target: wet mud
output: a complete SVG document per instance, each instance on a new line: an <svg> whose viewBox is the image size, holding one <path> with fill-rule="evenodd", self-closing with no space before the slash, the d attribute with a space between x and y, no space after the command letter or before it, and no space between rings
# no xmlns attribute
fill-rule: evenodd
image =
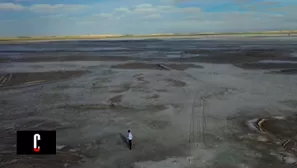
<svg viewBox="0 0 297 168"><path fill-rule="evenodd" d="M272 74L289 74L287 75L297 74L297 70L295 67L291 69L283 69L269 72Z"/></svg>
<svg viewBox="0 0 297 168"><path fill-rule="evenodd" d="M178 87L183 87L187 85L186 83L180 80L170 79L165 80L170 83L171 86Z"/></svg>
<svg viewBox="0 0 297 168"><path fill-rule="evenodd" d="M83 61L145 61L156 62L156 64L144 63L140 62L119 64L112 66L112 68L125 69L150 69L161 70L163 69L155 65L159 64L157 62L162 62L168 61L173 62L179 62L176 64L164 64L169 68L177 70L185 70L189 68L203 68L198 65L188 64L193 62L200 63L230 64L245 69L267 69L265 70L282 69L276 73L283 74L296 74L296 65L297 57L292 56L292 51L288 49L274 48L260 49L262 48L248 48L242 49L238 48L234 48L231 44L230 46L224 47L218 50L206 49L195 49L187 50L185 49L180 52L177 57L170 58L158 57L148 57L126 56L119 56L115 55L111 56L106 56L98 54L93 53L90 55L83 55L75 54L70 56L66 54L59 56L53 56L49 53L46 53L42 56L29 56L17 58L4 57L0 57L0 63L19 62L40 62ZM283 63L279 62L271 63L264 63L258 62L263 60L286 61L293 61L290 63Z"/></svg>
<svg viewBox="0 0 297 168"><path fill-rule="evenodd" d="M161 64L165 66L164 68L157 66L160 64L146 63L135 62L133 63L128 63L120 64L112 66L112 68L123 69L141 69L158 70L168 70L172 69L177 70L185 70L189 68L202 68L202 66L191 64Z"/></svg>
<svg viewBox="0 0 297 168"><path fill-rule="evenodd" d="M73 77L78 77L88 72L86 71L55 71L51 72L45 72L25 73L20 73L22 72L4 74L0 75L0 89L4 89L12 87L25 86L35 85L54 81L72 78Z"/></svg>
<svg viewBox="0 0 297 168"><path fill-rule="evenodd" d="M274 116L263 118L256 118L245 121L245 127L244 131L246 134L235 135L235 139L239 142L261 153L262 152L261 163L257 163L256 168L263 166L266 161L266 165L271 161L271 166L284 168L288 167L293 164L297 164L297 136L295 135L297 130L296 124L297 116L293 115L294 116Z"/></svg>
<svg viewBox="0 0 297 168"><path fill-rule="evenodd" d="M244 69L264 69L268 70L275 69L286 69L288 70L280 70L279 72L280 74L291 73L295 73L296 71L297 63L244 63L242 64L236 64L236 66L237 66ZM293 68L291 69L287 69L289 68Z"/></svg>

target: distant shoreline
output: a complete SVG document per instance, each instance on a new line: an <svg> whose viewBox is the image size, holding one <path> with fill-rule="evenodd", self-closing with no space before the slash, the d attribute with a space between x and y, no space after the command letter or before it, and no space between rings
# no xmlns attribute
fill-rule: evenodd
<svg viewBox="0 0 297 168"><path fill-rule="evenodd" d="M68 36L51 36L19 37L0 37L0 43L9 43L30 42L40 42L61 41L85 40L94 40L115 39L139 39L143 38L147 39L164 38L207 38L216 37L214 38L221 37L268 37L289 36L297 36L297 30L293 31L276 31L258 32L236 33L211 33L189 34L161 34L139 35L96 35Z"/></svg>

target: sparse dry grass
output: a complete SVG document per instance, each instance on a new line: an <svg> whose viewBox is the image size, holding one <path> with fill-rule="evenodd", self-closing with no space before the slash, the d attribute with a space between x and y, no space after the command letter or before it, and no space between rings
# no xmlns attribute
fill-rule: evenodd
<svg viewBox="0 0 297 168"><path fill-rule="evenodd" d="M67 36L31 36L33 37L28 36L10 37L0 37L0 42L18 42L41 41L70 40L92 39L96 39L117 38L143 38L148 37L146 38L153 37L166 37L187 36L196 36L200 37L207 36L269 36L280 35L297 34L297 30L284 30L282 31L275 31L255 32L231 32L225 33L227 32L219 33L201 33L181 34L172 34L174 33L166 34L152 34L132 35L87 35Z"/></svg>

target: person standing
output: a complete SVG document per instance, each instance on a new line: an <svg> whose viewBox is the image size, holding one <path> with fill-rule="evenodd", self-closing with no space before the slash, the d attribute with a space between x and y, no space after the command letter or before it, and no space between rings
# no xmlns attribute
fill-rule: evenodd
<svg viewBox="0 0 297 168"><path fill-rule="evenodd" d="M128 138L129 148L131 151L132 147L132 142L133 136L130 130L128 130Z"/></svg>

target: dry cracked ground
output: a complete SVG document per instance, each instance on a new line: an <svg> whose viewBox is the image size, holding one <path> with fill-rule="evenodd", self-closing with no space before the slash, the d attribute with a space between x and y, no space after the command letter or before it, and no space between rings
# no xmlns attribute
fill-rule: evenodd
<svg viewBox="0 0 297 168"><path fill-rule="evenodd" d="M267 168L280 168L295 167L297 160L296 112L297 104L297 77L294 72L297 64L292 62L270 63L264 60L294 61L295 57L283 56L290 51L256 49L245 51L220 51L196 50L192 49L183 51L184 54L206 54L215 53L213 57L186 57L169 59L141 60L133 58L86 57L88 58L66 57L62 62L51 57L33 57L21 59L2 58L0 68L2 73L0 77L0 105L1 132L0 143L0 167L11 168L21 167L28 168L34 167L47 168L57 167L118 168L132 167L137 168ZM42 129L57 130L57 155L51 156L19 156L15 154L16 146L16 130L39 130ZM127 147L125 137L128 129L131 129L134 136L133 148L130 152ZM222 57L217 57L217 53L221 53Z"/></svg>

